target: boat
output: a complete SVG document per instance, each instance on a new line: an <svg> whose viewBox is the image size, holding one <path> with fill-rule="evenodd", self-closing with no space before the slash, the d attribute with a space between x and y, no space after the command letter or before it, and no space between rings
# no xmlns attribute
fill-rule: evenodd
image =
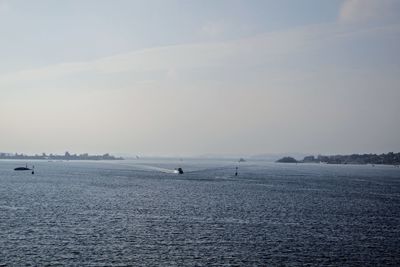
<svg viewBox="0 0 400 267"><path fill-rule="evenodd" d="M16 171L27 171L32 169L25 167L24 167L18 167L13 169Z"/></svg>
<svg viewBox="0 0 400 267"><path fill-rule="evenodd" d="M32 171L32 174L34 174L34 166L31 167L33 168L28 168L27 163L25 167L18 167L14 168L14 171Z"/></svg>
<svg viewBox="0 0 400 267"><path fill-rule="evenodd" d="M31 168L33 169L28 168L28 167L27 163L25 167L17 167L13 169L16 171L24 171L33 170L34 167Z"/></svg>

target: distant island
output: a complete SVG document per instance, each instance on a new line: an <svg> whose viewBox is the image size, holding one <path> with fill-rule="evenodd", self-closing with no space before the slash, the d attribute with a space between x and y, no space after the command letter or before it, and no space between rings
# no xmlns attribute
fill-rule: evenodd
<svg viewBox="0 0 400 267"><path fill-rule="evenodd" d="M66 151L64 155L51 154L47 155L46 153L42 153L41 155L35 154L37 155L29 155L14 153L16 154L8 153L0 153L0 159L11 159L34 160L123 160L123 158L121 157L116 157L107 153L102 155L89 155L88 153L80 154L70 154L70 153Z"/></svg>
<svg viewBox="0 0 400 267"><path fill-rule="evenodd" d="M376 165L374 164L396 165L400 165L400 152L398 153L390 152L386 154L363 154L341 155L334 155L326 156L322 155L314 156L307 156L303 158L304 159L299 161L291 157L284 157L276 161L280 163L315 163L338 164L371 164Z"/></svg>
<svg viewBox="0 0 400 267"><path fill-rule="evenodd" d="M284 157L280 159L275 162L282 163L298 163L298 161L292 157Z"/></svg>

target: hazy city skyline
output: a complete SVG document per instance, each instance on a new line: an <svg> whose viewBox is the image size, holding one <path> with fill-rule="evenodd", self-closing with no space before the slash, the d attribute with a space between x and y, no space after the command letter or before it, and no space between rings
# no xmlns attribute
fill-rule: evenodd
<svg viewBox="0 0 400 267"><path fill-rule="evenodd" d="M143 155L251 154L297 152L315 154L400 152L400 56L398 52L400 41L400 0L268 1L14 1L0 0L0 139L0 152L47 153L62 153L66 151L96 153L129 153Z"/></svg>

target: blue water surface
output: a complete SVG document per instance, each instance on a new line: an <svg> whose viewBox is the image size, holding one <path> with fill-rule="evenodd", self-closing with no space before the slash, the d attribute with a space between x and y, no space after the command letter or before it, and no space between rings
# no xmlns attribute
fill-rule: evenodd
<svg viewBox="0 0 400 267"><path fill-rule="evenodd" d="M392 166L300 164L282 164L253 161L238 163L232 160L198 159L139 159L107 162L59 161L30 161L29 165L35 164L35 174L14 171L14 167L26 165L21 161L0 161L0 265L17 266L221 266L400 266L400 169ZM173 172L176 167L182 167L185 172L182 176ZM236 165L240 168L238 176L234 175Z"/></svg>

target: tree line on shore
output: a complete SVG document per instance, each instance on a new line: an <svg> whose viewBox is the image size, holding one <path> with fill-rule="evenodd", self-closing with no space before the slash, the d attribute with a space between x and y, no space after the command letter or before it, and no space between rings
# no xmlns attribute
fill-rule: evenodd
<svg viewBox="0 0 400 267"><path fill-rule="evenodd" d="M34 160L123 160L123 158L121 157L116 157L108 153L101 155L90 155L87 153L79 154L70 154L71 153L67 152L66 151L64 155L50 154L48 156L45 152L40 155L37 154L33 155L20 154L16 153L15 154L9 153L0 153L0 159L11 159Z"/></svg>
<svg viewBox="0 0 400 267"><path fill-rule="evenodd" d="M400 153L389 152L385 154L362 154L340 155L331 155L327 156L323 155L313 156L314 155L304 157L303 160L297 160L292 157L283 157L276 162L285 163L315 163L338 164L377 164L396 165L400 165Z"/></svg>

